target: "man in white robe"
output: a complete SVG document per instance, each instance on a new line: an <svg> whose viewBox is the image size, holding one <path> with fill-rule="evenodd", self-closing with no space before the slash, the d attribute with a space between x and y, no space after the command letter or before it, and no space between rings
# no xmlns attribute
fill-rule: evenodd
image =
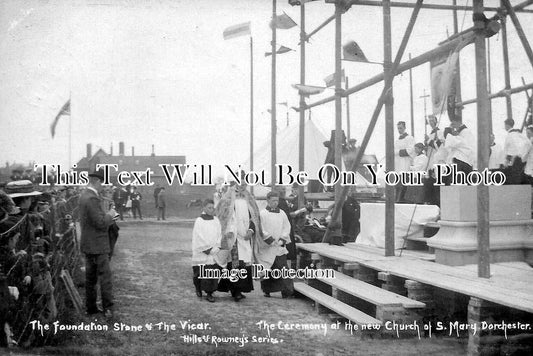
<svg viewBox="0 0 533 356"><path fill-rule="evenodd" d="M409 171L412 164L413 158L415 156L414 149L415 141L413 137L406 133L406 125L404 121L399 121L397 125L397 129L399 134L399 138L395 141L394 145L395 159L394 167L396 172L404 172ZM396 201L400 202L404 201L405 190L405 186L400 183L396 184Z"/></svg>
<svg viewBox="0 0 533 356"><path fill-rule="evenodd" d="M199 279L201 268L204 270L218 269L226 264L221 261L218 255L220 249L222 236L220 220L214 216L214 202L210 199L206 199L203 203L203 210L201 215L195 221L192 235L192 251L193 281L197 296L202 298L202 291L207 292L206 300L213 303L215 300L212 294L218 287L218 279Z"/></svg>
<svg viewBox="0 0 533 356"><path fill-rule="evenodd" d="M280 270L284 268L288 269L287 260L288 251L285 244L290 243L290 234L291 226L286 214L278 207L280 195L277 191L272 191L267 194L267 207L260 212L261 221L266 237L265 242L268 244L258 251L263 261L272 261L272 263L263 266L265 269ZM293 281L290 279L277 279L273 278L267 274L267 278L261 279L261 287L265 297L270 297L270 293L275 292L281 292L282 298L286 298L292 295L293 291Z"/></svg>
<svg viewBox="0 0 533 356"><path fill-rule="evenodd" d="M527 137L519 130L514 128L514 120L508 118L504 123L505 128L508 133L505 140L504 147L504 154L506 158L506 167L504 171L506 176L506 184L520 184L522 180L522 176L524 171L525 161L531 146L531 143Z"/></svg>
<svg viewBox="0 0 533 356"><path fill-rule="evenodd" d="M500 170L504 167L505 161L505 155L503 149L501 145L495 142L495 137L492 132L490 135L490 149L489 164L488 168L491 170Z"/></svg>
<svg viewBox="0 0 533 356"><path fill-rule="evenodd" d="M445 140L443 132L438 126L437 118L433 115L428 116L428 123L432 131L425 137L425 144L427 147L427 151L426 155L429 161L427 170L433 169L434 164L441 164L445 163L446 157L446 151L444 148L444 142Z"/></svg>
<svg viewBox="0 0 533 356"><path fill-rule="evenodd" d="M222 279L219 284L218 291L230 291L235 301L238 301L246 297L241 293L247 293L253 291L252 268L252 263L262 263L261 259L258 255L258 250L267 244L263 241L263 234L259 214L259 210L254 199L246 189L246 183L242 177L240 184L230 187L222 197L216 208L216 215L220 220L222 227L222 233L224 237L222 242L223 248L219 255L227 264L227 269L246 269L246 278L240 278L236 281L231 281L227 279Z"/></svg>
<svg viewBox="0 0 533 356"><path fill-rule="evenodd" d="M475 159L474 137L470 130L462 122L459 116L455 116L454 120L450 122L450 127L445 128L445 142L444 146L447 152L446 164L456 164L457 170L465 173L466 174L470 173L475 165L476 157ZM451 181L451 176L449 180Z"/></svg>

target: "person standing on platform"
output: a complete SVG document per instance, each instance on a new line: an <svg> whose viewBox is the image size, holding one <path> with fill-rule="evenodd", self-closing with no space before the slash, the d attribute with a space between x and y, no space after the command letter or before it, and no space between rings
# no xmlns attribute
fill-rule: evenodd
<svg viewBox="0 0 533 356"><path fill-rule="evenodd" d="M505 156L503 151L503 147L499 144L495 142L495 137L492 132L490 135L490 149L489 164L488 168L492 171L498 170L502 170L504 168L505 160Z"/></svg>
<svg viewBox="0 0 533 356"><path fill-rule="evenodd" d="M288 251L285 246L290 242L290 233L291 229L289 221L285 213L279 209L278 205L279 201L279 193L273 190L267 194L267 207L260 212L261 221L265 232L269 235L264 241L268 244L258 251L264 261L273 261L268 265L263 265L264 269L279 270L283 268L288 268L287 261L287 255ZM270 277L261 280L261 287L265 297L270 297L270 293L277 292L281 292L283 298L287 298L293 294L293 280L281 278L277 279Z"/></svg>
<svg viewBox="0 0 533 356"><path fill-rule="evenodd" d="M158 216L157 220L159 221L161 218L164 222L165 220L166 200L165 193L165 188L161 187L157 197Z"/></svg>
<svg viewBox="0 0 533 356"><path fill-rule="evenodd" d="M140 220L143 220L142 215L141 208L141 204L142 196L138 191L137 187L133 186L135 187L132 187L132 192L130 196L132 203L132 209L133 217L135 220L138 213Z"/></svg>
<svg viewBox="0 0 533 356"><path fill-rule="evenodd" d="M425 144L427 148L426 155L428 159L427 169L428 175L424 182L424 196L423 201L429 204L440 205L440 187L435 185L436 180L435 177L434 164L446 164L447 152L444 146L445 139L443 131L438 126L438 119L433 115L428 115L428 123L431 129L431 132L425 136Z"/></svg>
<svg viewBox="0 0 533 356"><path fill-rule="evenodd" d="M525 135L524 136L520 130L514 128L514 120L508 118L504 123L505 128L508 133L506 137L504 145L505 167L504 172L506 176L506 184L521 184L523 175L526 157L531 147L531 143Z"/></svg>
<svg viewBox="0 0 533 356"><path fill-rule="evenodd" d="M194 224L192 236L192 247L193 281L197 297L202 298L202 291L207 292L206 300L210 302L215 302L215 297L211 294L218 289L218 279L199 279L201 266L206 270L218 269L225 265L218 256L221 246L222 233L220 221L214 214L214 201L211 199L206 199L203 203L203 210L200 216L196 220Z"/></svg>
<svg viewBox="0 0 533 356"><path fill-rule="evenodd" d="M467 126L463 124L459 115L455 115L450 122L450 127L446 127L444 134L445 138L445 142L444 146L447 152L446 164L456 164L458 172L463 172L466 174L472 172L475 161L474 138L473 134ZM445 177L450 178L448 182L451 181L451 177Z"/></svg>
<svg viewBox="0 0 533 356"><path fill-rule="evenodd" d="M409 171L412 164L413 159L414 155L414 148L415 142L413 137L409 135L406 131L406 125L404 121L398 121L397 128L399 135L398 139L394 142L395 159L394 166L396 172L402 172ZM400 182L396 187L397 202L402 202L404 198L405 192L405 187Z"/></svg>
<svg viewBox="0 0 533 356"><path fill-rule="evenodd" d="M86 295L86 311L89 316L100 312L96 305L97 297L96 285L99 278L103 311L106 318L113 317L113 306L112 277L109 262L109 253L111 252L108 233L108 229L112 224L117 213L111 208L106 215L102 207L102 201L100 197L100 193L104 179L104 170L100 169L89 175L89 185L83 192L80 197L79 204L79 209L81 232L81 252L85 253L86 271L86 281L85 285Z"/></svg>
<svg viewBox="0 0 533 356"><path fill-rule="evenodd" d="M428 166L428 158L424 152L425 147L423 143L418 143L416 144L415 145L415 158L413 159L413 163L410 167L411 172L412 171L426 171Z"/></svg>
<svg viewBox="0 0 533 356"><path fill-rule="evenodd" d="M432 131L425 137L425 144L427 148L426 155L428 159L428 170L432 170L435 163L436 164L441 164L445 163L446 157L446 152L444 148L444 143L445 139L443 131L438 127L437 118L433 115L428 115L428 123Z"/></svg>
<svg viewBox="0 0 533 356"><path fill-rule="evenodd" d="M343 205L342 210L342 229L343 243L351 242L355 242L358 235L360 231L360 205L356 198L356 186L349 187L349 192Z"/></svg>

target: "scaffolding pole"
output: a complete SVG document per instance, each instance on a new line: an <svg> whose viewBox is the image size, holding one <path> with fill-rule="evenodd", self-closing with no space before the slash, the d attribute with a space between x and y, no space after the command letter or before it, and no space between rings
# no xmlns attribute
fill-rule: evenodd
<svg viewBox="0 0 533 356"><path fill-rule="evenodd" d="M384 51L384 73L386 77L386 84L384 101L385 103L385 139L386 161L386 169L389 173L395 170L394 153L394 126L393 103L393 90L392 81L393 73L391 72L392 54L391 8L390 5L390 0L383 0L383 7ZM395 248L394 244L395 206L394 206L396 198L395 193L395 187L391 185L385 185L385 256L394 256L394 252Z"/></svg>
<svg viewBox="0 0 533 356"><path fill-rule="evenodd" d="M487 89L487 75L486 50L485 25L483 19L483 0L474 0L474 19L480 19L474 21L474 25L476 34L475 44L477 97L478 154L478 170L482 171L488 167L489 157L489 140L490 132L488 123L489 113L489 101ZM477 188L477 233L478 255L478 276L482 278L490 278L490 251L489 210L489 186L480 183Z"/></svg>
<svg viewBox="0 0 533 356"><path fill-rule="evenodd" d="M394 76L398 74L397 71L402 57L413 29L422 4L423 0L417 0L416 5L413 11L393 64L391 67L390 74L385 81L385 85L379 98L368 127L359 149L352 164L349 168L350 171L355 171L357 167L360 163L371 137L381 110L385 102L385 99L389 88L391 87ZM348 187L343 185L340 196L338 201L336 200L332 214L332 220L335 221L342 211L342 206L341 202L346 198L348 191ZM331 231L327 229L323 240L327 240Z"/></svg>
<svg viewBox="0 0 533 356"><path fill-rule="evenodd" d="M507 34L506 23L506 18L507 17L503 16L501 21L502 37L502 47L504 70L505 90L511 90L510 77L509 59L508 50ZM513 118L512 105L512 100L510 95L506 96L506 100L507 118L511 119Z"/></svg>
<svg viewBox="0 0 533 356"><path fill-rule="evenodd" d="M471 30L454 39L446 42L432 50L418 56L399 65L395 74L397 75L403 72L428 62L435 58L441 57L442 55L446 55L457 48L460 43L465 46L474 42L475 35ZM350 95L360 91L380 82L385 79L384 73L381 73L349 89L345 90L344 96ZM307 109L333 101L336 96L331 96L310 104L304 108Z"/></svg>

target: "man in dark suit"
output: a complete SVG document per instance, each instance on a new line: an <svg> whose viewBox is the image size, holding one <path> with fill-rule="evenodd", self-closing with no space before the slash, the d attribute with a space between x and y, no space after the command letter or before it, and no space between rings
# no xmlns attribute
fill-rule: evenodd
<svg viewBox="0 0 533 356"><path fill-rule="evenodd" d="M113 304L112 281L109 259L110 247L108 234L108 230L114 219L118 218L116 211L112 209L106 214L102 207L102 201L100 193L104 179L104 170L100 169L89 175L89 185L83 192L80 197L79 204L79 208L81 232L81 251L85 254L86 270L86 310L88 315L96 314L100 311L97 307L96 302L97 298L96 285L100 275L100 284L102 304L105 317L109 318L113 316L112 308Z"/></svg>
<svg viewBox="0 0 533 356"><path fill-rule="evenodd" d="M165 196L165 188L161 187L157 198L158 216L157 220L161 220L159 219L165 220L166 201Z"/></svg>

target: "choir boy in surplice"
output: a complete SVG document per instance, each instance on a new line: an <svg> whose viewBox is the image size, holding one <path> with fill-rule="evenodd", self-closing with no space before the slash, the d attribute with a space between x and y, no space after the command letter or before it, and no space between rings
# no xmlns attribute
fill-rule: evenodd
<svg viewBox="0 0 533 356"><path fill-rule="evenodd" d="M276 191L272 191L267 194L267 207L260 212L260 216L266 239L267 246L259 251L263 261L272 261L271 265L263 265L265 269L277 270L288 269L287 262L287 255L288 251L285 244L290 243L290 234L291 226L286 214L278 208L279 200L279 193ZM265 297L270 297L270 293L277 292L281 292L283 298L290 297L293 293L293 281L288 278L274 278L268 274L261 281L261 287Z"/></svg>

